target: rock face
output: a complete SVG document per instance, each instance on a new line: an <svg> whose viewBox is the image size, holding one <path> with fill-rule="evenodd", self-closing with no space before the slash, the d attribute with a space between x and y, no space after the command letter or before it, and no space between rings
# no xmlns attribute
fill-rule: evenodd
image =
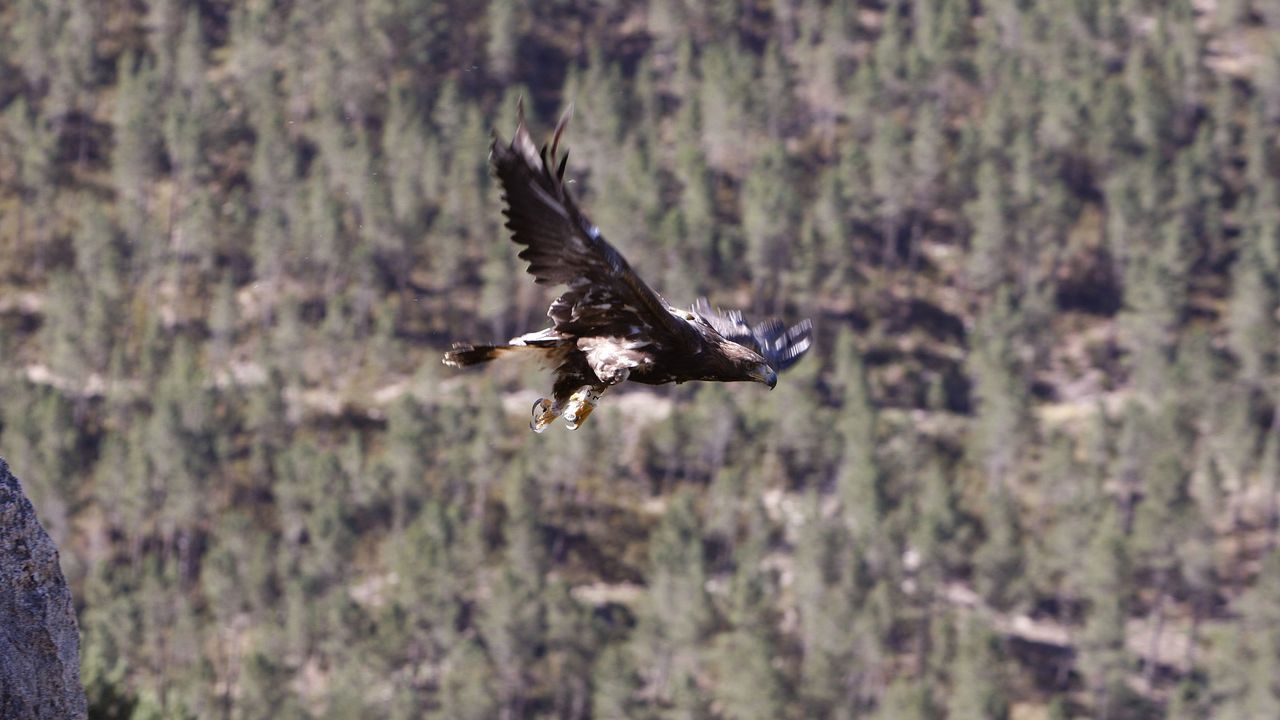
<svg viewBox="0 0 1280 720"><path fill-rule="evenodd" d="M0 458L0 718L7 720L87 718L86 697L79 676L79 634L70 592L60 568L57 549L37 520L34 509L4 460Z"/></svg>

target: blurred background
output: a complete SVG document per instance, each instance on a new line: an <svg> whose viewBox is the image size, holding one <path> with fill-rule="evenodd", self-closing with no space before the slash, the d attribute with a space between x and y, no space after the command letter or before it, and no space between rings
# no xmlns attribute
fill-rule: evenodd
<svg viewBox="0 0 1280 720"><path fill-rule="evenodd" d="M84 673L94 718L1205 718L1280 718L1280 437L1277 294L1280 289L1280 6L1261 0L832 0L520 2L460 0L9 0L0 12L0 443L58 544L78 604ZM581 431L528 432L529 406L551 383L536 367L502 363L466 373L439 365L450 340L490 340L541 327L552 290L533 287L505 233L486 159L491 129L510 137L522 94L539 138L572 100L569 176L593 222L674 305L707 293L715 304L817 323L817 347L777 387L700 385L612 392Z"/></svg>

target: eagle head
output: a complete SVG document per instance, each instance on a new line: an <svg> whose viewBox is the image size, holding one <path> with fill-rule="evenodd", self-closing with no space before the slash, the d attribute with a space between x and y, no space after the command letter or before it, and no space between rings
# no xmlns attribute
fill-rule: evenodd
<svg viewBox="0 0 1280 720"><path fill-rule="evenodd" d="M751 381L763 383L771 389L775 387L777 380L777 374L774 368L760 354L745 346L728 340L723 340L721 349L723 354L729 362L730 368L725 377L717 378L727 380Z"/></svg>
<svg viewBox="0 0 1280 720"><path fill-rule="evenodd" d="M775 370L766 363L763 362L753 368L749 373L750 379L765 384L772 390L776 385L777 379L777 374Z"/></svg>

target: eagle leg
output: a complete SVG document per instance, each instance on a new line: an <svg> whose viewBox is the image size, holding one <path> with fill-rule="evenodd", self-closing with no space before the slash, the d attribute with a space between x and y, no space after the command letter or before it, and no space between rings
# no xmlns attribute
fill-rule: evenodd
<svg viewBox="0 0 1280 720"><path fill-rule="evenodd" d="M577 429L591 413L605 390L606 386L602 385L598 386L585 385L575 392L570 398L565 410L564 415L568 429L573 430Z"/></svg>
<svg viewBox="0 0 1280 720"><path fill-rule="evenodd" d="M530 428L536 433L542 433L561 413L561 408L556 404L547 398L540 398L533 404L532 411L532 417L530 421Z"/></svg>

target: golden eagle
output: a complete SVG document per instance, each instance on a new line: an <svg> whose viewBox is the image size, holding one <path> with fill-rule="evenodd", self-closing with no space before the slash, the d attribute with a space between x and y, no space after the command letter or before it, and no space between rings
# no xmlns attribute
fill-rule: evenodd
<svg viewBox="0 0 1280 720"><path fill-rule="evenodd" d="M672 307L642 280L578 208L563 181L568 153L558 158L559 143L570 114L567 110L557 125L550 146L537 150L529 134L520 102L516 132L509 146L494 132L490 161L504 192L506 224L515 242L526 247L519 253L538 284L568 286L547 310L553 327L515 337L504 344L476 345L458 343L443 358L444 364L459 368L485 362L507 353L536 354L556 368L552 399L540 398L534 405L530 428L539 433L563 413L570 430L579 427L606 389L627 380L652 385L695 380L716 381L756 381L774 388L778 372L792 366L810 346L812 325L808 319L790 327L775 319L749 326L739 311L718 312L700 298L689 312Z"/></svg>

